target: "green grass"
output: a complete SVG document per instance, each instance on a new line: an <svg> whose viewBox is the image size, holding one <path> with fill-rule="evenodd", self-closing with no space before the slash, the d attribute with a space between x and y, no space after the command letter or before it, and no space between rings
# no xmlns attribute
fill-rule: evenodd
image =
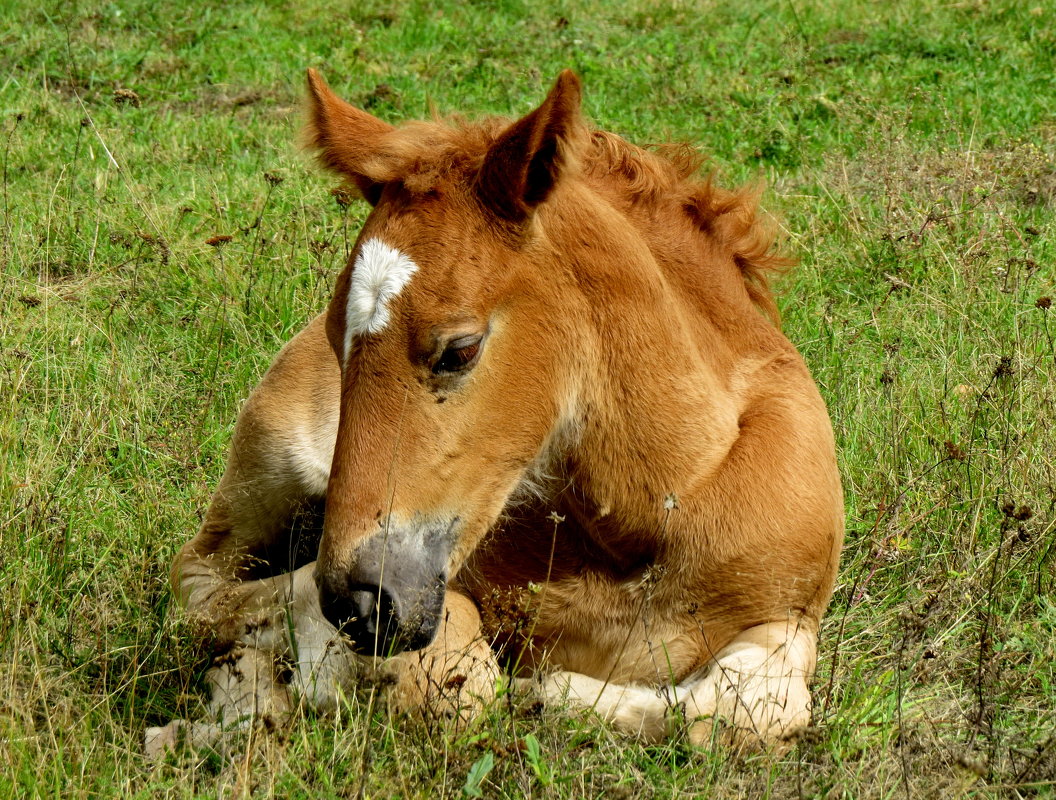
<svg viewBox="0 0 1056 800"><path fill-rule="evenodd" d="M1029 797L1056 792L1056 411L1056 312L1042 300L1055 294L1056 226L1056 10L1048 3L755 0L733 3L448 2L276 3L79 2L6 2L0 10L0 730L0 795L173 796L204 795L494 797ZM839 584L823 631L814 729L786 759L737 759L677 743L645 748L587 720L500 703L470 731L450 737L390 714L364 686L341 717L303 717L280 735L258 735L231 759L186 755L153 767L140 756L142 727L195 712L207 657L190 640L166 588L167 567L178 545L192 535L219 477L236 410L279 347L322 307L367 209L335 203L332 185L295 146L303 69L318 66L343 96L394 122L444 112L520 114L532 108L564 66L583 76L589 116L638 143L685 139L698 145L727 185L764 176L770 187L765 199L802 264L779 286L786 331L806 356L831 408L847 495L848 537ZM205 243L216 234L234 237L220 248Z"/></svg>

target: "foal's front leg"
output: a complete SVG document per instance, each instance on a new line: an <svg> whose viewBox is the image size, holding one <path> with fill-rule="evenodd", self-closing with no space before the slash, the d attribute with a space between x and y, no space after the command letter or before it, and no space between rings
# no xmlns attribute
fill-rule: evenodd
<svg viewBox="0 0 1056 800"><path fill-rule="evenodd" d="M297 696L324 709L356 673L356 661L319 610L313 563L286 574L256 579L263 560L295 549L289 540L288 525L300 506L325 495L338 423L340 368L325 338L325 317L318 317L283 349L247 402L237 423L226 469L197 535L179 551L172 568L172 586L195 632L220 654L207 676L212 696L208 704L210 719L194 724L180 720L147 731L147 751L159 754L185 733L196 746L219 742L224 731L264 716L280 722Z"/></svg>
<svg viewBox="0 0 1056 800"><path fill-rule="evenodd" d="M708 746L716 743L742 750L766 750L777 753L786 750L810 723L811 699L808 683L814 672L816 657L816 631L798 619L766 624L748 628L714 656L704 669L676 686L621 685L573 672L555 672L543 678L539 691L544 701L592 710L616 728L650 742L660 742L685 722L688 739L693 745Z"/></svg>
<svg viewBox="0 0 1056 800"><path fill-rule="evenodd" d="M210 695L206 719L198 721L176 719L164 726L147 728L144 735L145 755L154 760L183 742L194 749L207 748L224 749L230 737L258 721L282 724L290 710L290 699L287 689L276 680L274 654L252 646L244 647L236 646L220 657L206 675Z"/></svg>
<svg viewBox="0 0 1056 800"><path fill-rule="evenodd" d="M482 635L480 613L475 603L462 593L447 589L443 619L434 641L420 651L404 652L389 660L384 669L392 677L391 699L398 709L406 711L418 709L430 717L453 720L459 724L467 722L494 698L500 671L494 651Z"/></svg>
<svg viewBox="0 0 1056 800"><path fill-rule="evenodd" d="M258 618L206 674L211 693L207 720L198 722L176 720L161 728L148 728L145 737L147 756L157 757L183 740L195 748L210 747L224 749L230 738L257 722L281 726L298 700L317 710L330 711L366 670L372 659L356 656L320 612L313 562L285 576L286 601L278 615ZM424 649L394 656L380 667L389 684L389 699L396 711L418 711L427 716L465 724L494 697L500 671L493 651L481 635L479 610L465 595L450 590L446 596L444 618L435 640ZM278 672L285 665L289 680L279 680Z"/></svg>
<svg viewBox="0 0 1056 800"><path fill-rule="evenodd" d="M719 742L744 750L768 749L780 753L793 744L797 735L809 726L811 715L811 695L808 684L815 670L817 638L815 630L801 620L793 619L783 622L758 625L743 632L717 654L702 676L682 684L680 697L688 724L688 737L693 744L706 745Z"/></svg>
<svg viewBox="0 0 1056 800"><path fill-rule="evenodd" d="M368 660L355 655L320 611L313 562L283 576L254 582L254 600L263 610L245 618L241 635L216 658L206 676L210 697L205 720L194 722L175 720L160 728L147 728L144 746L149 757L157 757L183 740L196 749L206 747L224 749L231 738L257 722L280 727L298 702L320 711L331 711L345 691L349 691L368 664ZM271 603L264 603L270 593Z"/></svg>

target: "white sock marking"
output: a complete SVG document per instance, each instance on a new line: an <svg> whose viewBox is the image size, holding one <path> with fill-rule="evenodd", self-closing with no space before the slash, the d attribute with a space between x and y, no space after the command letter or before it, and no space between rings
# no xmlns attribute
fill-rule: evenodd
<svg viewBox="0 0 1056 800"><path fill-rule="evenodd" d="M375 334L384 329L390 319L388 302L397 296L418 269L418 265L405 254L376 238L372 238L362 244L354 264L347 298L344 355L346 361L350 351L352 338L357 335Z"/></svg>

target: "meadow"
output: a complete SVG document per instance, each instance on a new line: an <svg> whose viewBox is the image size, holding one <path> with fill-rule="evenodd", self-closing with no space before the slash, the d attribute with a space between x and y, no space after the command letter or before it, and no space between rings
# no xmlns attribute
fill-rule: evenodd
<svg viewBox="0 0 1056 800"><path fill-rule="evenodd" d="M295 2L135 0L3 1L0 10L0 791L3 797L652 797L781 798L1044 797L1056 794L1056 155L1056 8L1047 0L897 1L745 0L736 3L560 0ZM297 146L304 69L318 67L342 96L390 122L443 113L520 115L533 108L565 66L582 76L588 117L636 143L692 142L722 185L765 180L763 200L799 264L777 283L785 331L806 357L832 413L846 495L848 532L839 581L822 634L813 728L781 759L695 749L679 739L646 748L587 717L502 701L465 731L452 735L389 712L374 686L361 686L337 716L302 715L283 731L256 731L231 755L183 752L155 765L142 757L143 727L197 714L209 654L192 642L166 581L171 556L196 529L220 475L237 410L280 346L323 307L369 207L346 198Z"/></svg>

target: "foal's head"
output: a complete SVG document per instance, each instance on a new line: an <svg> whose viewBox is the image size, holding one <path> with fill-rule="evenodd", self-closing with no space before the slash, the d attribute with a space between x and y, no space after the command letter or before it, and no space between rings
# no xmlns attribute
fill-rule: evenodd
<svg viewBox="0 0 1056 800"><path fill-rule="evenodd" d="M541 106L517 122L460 127L418 122L397 129L338 99L317 74L310 70L308 139L323 164L345 177L374 208L337 283L327 320L327 335L342 368L341 410L317 572L323 613L348 633L362 652L384 653L424 647L438 630L446 583L496 520L533 468L560 439L574 414L571 324L552 302L566 281L558 247L539 226L537 211L562 193L585 130L579 116L580 84L570 71L562 74Z"/></svg>

